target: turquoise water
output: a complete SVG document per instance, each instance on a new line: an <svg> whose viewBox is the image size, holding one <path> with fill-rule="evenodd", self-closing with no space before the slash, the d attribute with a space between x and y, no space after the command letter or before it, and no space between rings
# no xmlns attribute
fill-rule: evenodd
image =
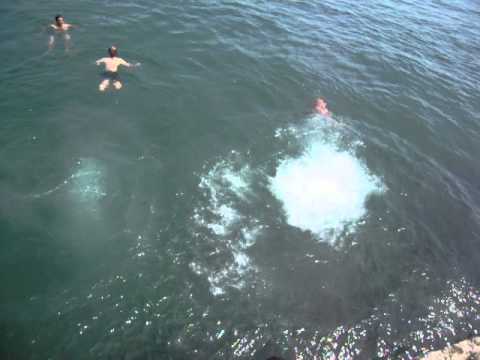
<svg viewBox="0 0 480 360"><path fill-rule="evenodd" d="M0 309L1 354L4 359L261 359L276 353L288 359L358 358L409 359L431 349L477 333L480 329L479 259L480 255L479 167L480 135L478 72L480 6L474 1L278 1L80 1L75 3L43 1L0 4L1 87L0 156ZM143 66L121 71L122 91L98 92L102 69L94 65L112 43L118 46L121 57ZM53 50L47 50L48 34L44 29L57 12L76 25L68 52L59 36ZM314 114L313 105L319 96L326 100L333 115L330 120Z"/></svg>

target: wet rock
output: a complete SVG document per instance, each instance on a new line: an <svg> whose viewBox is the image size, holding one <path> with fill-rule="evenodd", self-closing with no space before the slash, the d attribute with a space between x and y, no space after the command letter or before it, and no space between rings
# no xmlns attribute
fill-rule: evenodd
<svg viewBox="0 0 480 360"><path fill-rule="evenodd" d="M426 355L422 360L441 360L445 359L454 360L480 360L480 337L476 337L471 339L462 341L457 343L452 346L447 347L441 350L431 352Z"/></svg>

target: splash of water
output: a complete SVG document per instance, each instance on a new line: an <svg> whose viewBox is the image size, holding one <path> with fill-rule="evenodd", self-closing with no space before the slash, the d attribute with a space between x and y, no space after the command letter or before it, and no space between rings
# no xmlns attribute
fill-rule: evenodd
<svg viewBox="0 0 480 360"><path fill-rule="evenodd" d="M289 224L305 231L309 231L322 237L332 233L336 234L352 226L366 214L366 201L371 194L382 192L384 189L379 178L369 173L366 167L351 151L341 150L333 143L317 136L308 141L305 151L299 158L289 158L281 161L276 170L276 175L270 179L270 189L283 206ZM335 236L330 238L334 240Z"/></svg>

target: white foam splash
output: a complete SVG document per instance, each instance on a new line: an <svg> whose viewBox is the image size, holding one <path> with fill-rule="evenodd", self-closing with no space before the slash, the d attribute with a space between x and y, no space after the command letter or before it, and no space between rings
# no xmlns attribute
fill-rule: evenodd
<svg viewBox="0 0 480 360"><path fill-rule="evenodd" d="M270 189L282 204L289 224L306 231L310 231L321 236L331 235L331 241L335 241L335 235L340 233L359 220L366 214L365 202L372 193L382 192L384 188L378 178L370 174L365 165L349 151L341 150L329 139L328 141L317 135L307 141L306 151L300 157L287 159L280 162L276 170L276 175L270 179Z"/></svg>
<svg viewBox="0 0 480 360"><path fill-rule="evenodd" d="M256 196L253 185L265 184L264 180L270 180L270 190L282 203L289 224L320 235L329 235L333 244L337 234L354 229L354 224L366 214L365 202L369 195L383 190L379 179L369 173L365 165L354 155L353 151L341 150L337 145L341 126L337 124L330 125L322 118L314 117L309 119L300 127L291 127L276 131L275 136L281 140L285 137L289 142L294 139L306 148L303 155L297 158L286 159L280 162L274 177L270 178L259 169L253 169L249 164L245 164L236 153L215 164L201 179L199 186L206 201L203 206L196 207L192 219L198 227L208 231L211 236L204 237L202 241L210 241L215 248L214 256L223 253L227 259L221 267L208 265L209 261L200 259L194 268L206 276L210 284L210 290L213 295L223 295L228 287L242 288L250 275L256 273L256 267L248 255L248 250L254 245L259 234L270 225L262 223L264 219L261 213L244 213L245 209L252 208L252 199L261 200L261 195Z"/></svg>
<svg viewBox="0 0 480 360"><path fill-rule="evenodd" d="M220 235L226 235L231 224L233 224L239 217L238 213L231 207L223 204L215 209L215 214L219 216L220 221L207 224L207 227L211 229L215 234Z"/></svg>

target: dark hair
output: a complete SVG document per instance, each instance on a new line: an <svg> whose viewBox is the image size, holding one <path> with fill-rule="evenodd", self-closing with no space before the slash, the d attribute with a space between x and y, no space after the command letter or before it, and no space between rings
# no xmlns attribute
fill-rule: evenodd
<svg viewBox="0 0 480 360"><path fill-rule="evenodd" d="M114 57L118 55L118 51L116 47L114 46L112 46L108 48L108 52L111 57Z"/></svg>
<svg viewBox="0 0 480 360"><path fill-rule="evenodd" d="M268 360L284 360L283 358L276 356L272 356L268 358L266 359Z"/></svg>
<svg viewBox="0 0 480 360"><path fill-rule="evenodd" d="M64 17L60 14L59 14L55 16L55 21L59 22L58 21L59 19Z"/></svg>

